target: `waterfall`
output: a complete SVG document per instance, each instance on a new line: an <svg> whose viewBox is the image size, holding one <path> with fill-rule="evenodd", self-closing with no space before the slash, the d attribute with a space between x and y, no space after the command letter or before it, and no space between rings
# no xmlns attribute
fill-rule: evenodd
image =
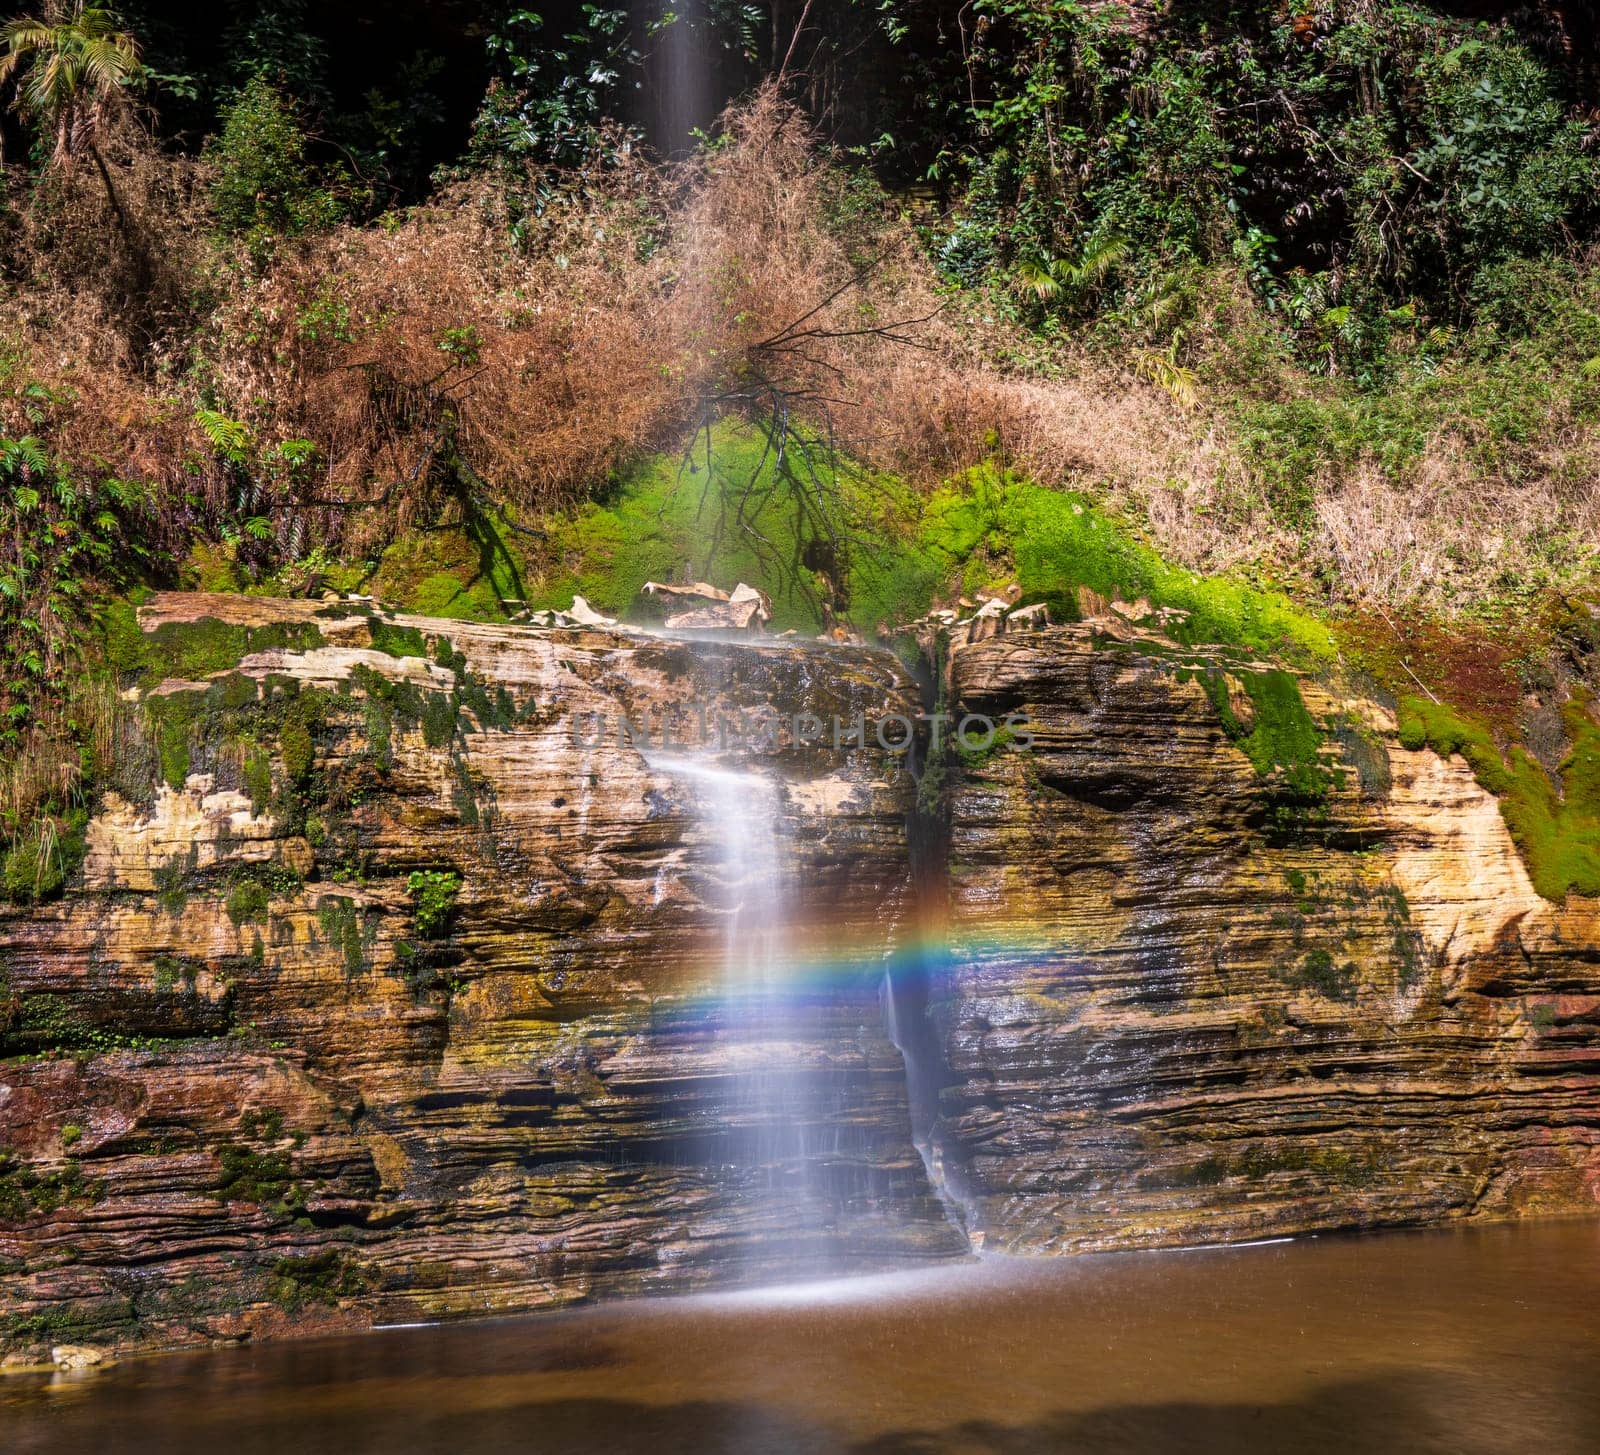
<svg viewBox="0 0 1600 1455"><path fill-rule="evenodd" d="M780 784L759 771L705 762L688 755L652 754L651 767L679 781L692 795L707 845L702 897L722 918L718 995L721 1052L731 1077L731 1093L722 1112L729 1130L722 1139L724 1168L756 1226L765 1256L781 1266L828 1256L837 1216L828 1160L842 1150L826 1073L810 1063L816 1052L816 1030L803 986L797 982L803 909L780 831L783 805Z"/></svg>

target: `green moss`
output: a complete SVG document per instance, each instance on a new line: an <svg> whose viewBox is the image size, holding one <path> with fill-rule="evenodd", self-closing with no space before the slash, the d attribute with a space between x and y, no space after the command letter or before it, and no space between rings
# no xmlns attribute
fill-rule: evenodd
<svg viewBox="0 0 1600 1455"><path fill-rule="evenodd" d="M164 994L174 990L178 982L180 971L180 963L175 957L168 955L158 955L153 962L154 986L157 993Z"/></svg>
<svg viewBox="0 0 1600 1455"><path fill-rule="evenodd" d="M304 1194L296 1183L291 1162L281 1153L229 1142L216 1149L222 1172L213 1195L220 1200L251 1202L286 1212L304 1204Z"/></svg>
<svg viewBox="0 0 1600 1455"><path fill-rule="evenodd" d="M17 1222L35 1216L47 1215L64 1206L88 1206L102 1200L105 1194L104 1183L85 1178L80 1163L70 1159L63 1165L41 1169L25 1164L9 1152L0 1151L0 1221ZM63 1142L69 1145L78 1138L67 1139L63 1128Z"/></svg>
<svg viewBox="0 0 1600 1455"><path fill-rule="evenodd" d="M120 674L137 672L144 666L145 640L137 618L136 602L130 598L115 600L107 606L102 617L102 636L106 660L111 669Z"/></svg>
<svg viewBox="0 0 1600 1455"><path fill-rule="evenodd" d="M335 1305L343 1298L358 1296L369 1288L369 1281L356 1262L347 1255L332 1250L310 1256L280 1259L274 1262L267 1296L278 1306L291 1313L297 1312L309 1304Z"/></svg>
<svg viewBox="0 0 1600 1455"><path fill-rule="evenodd" d="M164 912L174 916L181 914L187 902L191 877L197 868L198 856L197 846L191 844L188 850L176 853L155 870L153 877L159 905Z"/></svg>
<svg viewBox="0 0 1600 1455"><path fill-rule="evenodd" d="M350 897L329 895L322 898L318 905L319 926L326 941L340 951L347 974L354 976L368 968L368 952L376 936L376 925L364 924L364 916Z"/></svg>
<svg viewBox="0 0 1600 1455"><path fill-rule="evenodd" d="M565 609L579 593L599 610L620 616L632 606L646 580L676 580L685 569L692 577L730 584L740 579L760 585L772 597L775 629L816 629L819 618L800 583L799 548L791 522L792 488L764 458L765 442L751 427L729 422L713 428L709 462L701 450L690 463L675 455L654 456L629 473L606 498L571 515L551 517L539 522L545 532L539 576L544 585L533 592L532 606ZM727 504L749 488L752 507L747 517L750 528L772 540L786 579L763 561L750 538L729 527L738 504Z"/></svg>
<svg viewBox="0 0 1600 1455"><path fill-rule="evenodd" d="M324 644L322 633L314 622L276 622L258 626L237 625L210 618L190 622L165 622L143 636L137 664L148 687L166 678L200 680L231 670L250 654L277 648L303 652Z"/></svg>
<svg viewBox="0 0 1600 1455"><path fill-rule="evenodd" d="M272 781L270 759L260 748L252 748L246 758L243 769L244 786L251 799L253 813L259 815L270 802L272 795Z"/></svg>
<svg viewBox="0 0 1600 1455"><path fill-rule="evenodd" d="M430 693L427 698L422 717L422 724L425 742L431 747L443 747L450 743L454 737L457 715L457 707L450 694Z"/></svg>
<svg viewBox="0 0 1600 1455"><path fill-rule="evenodd" d="M381 599L426 615L448 619L502 621L523 602L525 562L517 534L504 519L478 511L453 529L436 529L403 537L384 552L370 586Z"/></svg>
<svg viewBox="0 0 1600 1455"><path fill-rule="evenodd" d="M1337 963L1330 951L1322 947L1314 947L1303 958L1290 968L1285 978L1290 985L1313 990L1330 999L1352 1002L1356 996L1358 971L1353 962Z"/></svg>
<svg viewBox="0 0 1600 1455"><path fill-rule="evenodd" d="M1185 644L1222 643L1287 654L1297 660L1320 661L1333 657L1332 640L1324 624L1294 608L1287 598L1221 577L1206 577L1169 565L1081 496L1052 490L986 467L970 472L964 485L977 511L987 522L996 547L1010 549L1024 600L1046 600L1061 619L1077 616L1077 590L1083 586L1106 598L1148 599L1152 605L1186 611L1190 618L1172 633Z"/></svg>
<svg viewBox="0 0 1600 1455"><path fill-rule="evenodd" d="M1213 668L1191 674L1186 668L1179 671L1180 680L1197 679L1210 700L1228 737L1246 754L1265 786L1270 833L1297 838L1320 827L1327 819L1327 797L1339 774L1323 759L1324 733L1305 705L1298 678L1288 671L1238 668L1227 674ZM1228 685L1229 678L1236 680L1252 705L1248 729L1233 707Z"/></svg>
<svg viewBox="0 0 1600 1455"><path fill-rule="evenodd" d="M381 770L386 771L393 766L392 739L392 714L387 704L380 698L369 695L363 703L363 728L366 741L366 756Z"/></svg>
<svg viewBox="0 0 1600 1455"><path fill-rule="evenodd" d="M265 886L253 880L247 880L235 886L228 895L226 902L227 915L236 927L248 923L263 923L267 920L271 896Z"/></svg>
<svg viewBox="0 0 1600 1455"><path fill-rule="evenodd" d="M191 760L188 723L174 717L161 721L158 728L158 753L162 780L175 792L182 790L188 778Z"/></svg>
<svg viewBox="0 0 1600 1455"><path fill-rule="evenodd" d="M149 1050L162 1043L158 1038L124 1032L96 1023L71 996L40 992L22 995L16 1002L9 1023L0 1019L0 1055L43 1054L54 1052L96 1054L120 1050Z"/></svg>
<svg viewBox="0 0 1600 1455"><path fill-rule="evenodd" d="M314 741L310 729L306 723L291 716L284 722L279 735L279 746L286 774L292 783L303 783L310 775L314 760Z"/></svg>
<svg viewBox="0 0 1600 1455"><path fill-rule="evenodd" d="M395 657L424 657L428 656L426 640L420 628L398 625L375 616L371 619L370 628L373 648Z"/></svg>
<svg viewBox="0 0 1600 1455"><path fill-rule="evenodd" d="M1260 651L1288 651L1297 661L1322 662L1334 654L1327 628L1276 593L1171 567L1081 495L1050 489L990 466L974 469L924 498L890 478L842 464L823 474L851 522L852 547L840 570L841 612L862 629L918 617L935 599L959 589L977 593L1015 581L1027 601L1048 601L1059 619L1076 619L1079 586L1109 598L1137 599L1190 613L1177 633L1183 642L1229 643ZM698 447L690 464L677 455L656 456L628 474L608 498L575 514L540 521L547 536L537 563L543 584L532 605L563 608L579 593L600 609L619 615L630 609L646 579L675 579L680 572L728 585L741 578L765 588L773 600L774 628L816 629L819 615L804 587L817 579L806 563L808 541L797 538L793 483L779 476L758 430L730 421L715 426L709 457ZM727 525L732 513L726 503L746 493L753 506L746 519L773 544L766 556Z"/></svg>
<svg viewBox="0 0 1600 1455"><path fill-rule="evenodd" d="M1427 746L1444 758L1457 753L1465 759L1480 785L1497 796L1507 826L1524 859L1536 891L1547 900L1560 901L1570 892L1589 897L1600 896L1600 728L1590 716L1588 696L1578 692L1562 707L1562 719L1570 747L1559 767L1559 783L1521 746L1512 746L1504 757L1487 726L1449 708L1417 697L1402 700L1397 718L1401 743L1414 751Z"/></svg>

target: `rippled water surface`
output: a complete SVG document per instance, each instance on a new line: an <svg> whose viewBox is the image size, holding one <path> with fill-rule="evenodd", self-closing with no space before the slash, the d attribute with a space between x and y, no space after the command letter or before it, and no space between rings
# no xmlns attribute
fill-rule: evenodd
<svg viewBox="0 0 1600 1455"><path fill-rule="evenodd" d="M609 1306L530 1320L421 1329L131 1361L98 1376L21 1376L0 1380L0 1450L279 1455L516 1451L662 1455L744 1452L849 1452L853 1455L1009 1455L1086 1450L1600 1451L1600 1224L1566 1223L1289 1243L1224 1250L1028 1261L1003 1259L853 1280Z"/></svg>

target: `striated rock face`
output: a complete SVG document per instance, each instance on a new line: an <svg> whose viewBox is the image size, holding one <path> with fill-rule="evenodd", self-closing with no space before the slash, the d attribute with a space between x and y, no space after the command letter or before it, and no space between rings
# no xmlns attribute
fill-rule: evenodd
<svg viewBox="0 0 1600 1455"><path fill-rule="evenodd" d="M1313 1230L1596 1209L1600 1170L1600 906L1575 899L1553 907L1534 894L1496 806L1462 762L1399 749L1386 711L1300 685L1310 715L1328 736L1320 750L1326 793L1313 803L1258 767L1224 730L1220 700L1249 725L1248 668L1133 632L1110 637L1089 623L982 643L953 655L954 712L1026 713L1033 722L1033 750L958 757L949 802L949 962L930 994L950 1079L942 1097L941 1151L990 1247L1037 1251L1212 1242Z"/></svg>
<svg viewBox="0 0 1600 1455"><path fill-rule="evenodd" d="M380 615L361 607L172 595L141 608L154 729L130 729L130 771L91 821L81 874L60 902L0 916L0 1148L0 1339L13 1350L71 1341L174 1343L547 1306L580 1298L965 1251L931 1192L910 1135L903 1069L879 1008L885 960L909 922L906 822L915 785L896 761L873 752L788 747L754 764L779 823L797 920L784 996L758 1020L729 1011L727 858L694 776L617 727L674 713L683 733L702 707L877 715L917 708L893 659L866 651L681 643L613 630L522 630Z"/></svg>
<svg viewBox="0 0 1600 1455"><path fill-rule="evenodd" d="M1225 1241L1310 1230L1594 1210L1600 1185L1600 910L1587 902L1551 906L1534 894L1497 809L1461 763L1399 749L1389 713L1216 649L1184 650L1120 610L1074 625L998 635L950 652L943 710L1028 725L942 755L923 726L920 785L902 756L831 740L830 723L917 715L917 687L887 653L789 643L685 642L610 627L495 627L389 615L365 606L168 595L141 608L118 780L104 789L65 897L0 915L0 1355L46 1357L52 1346L190 1342L544 1307L579 1299L964 1253L913 1142L914 1123L969 1225L990 1246L1030 1252ZM761 708L819 718L820 742L718 740L717 724Z"/></svg>

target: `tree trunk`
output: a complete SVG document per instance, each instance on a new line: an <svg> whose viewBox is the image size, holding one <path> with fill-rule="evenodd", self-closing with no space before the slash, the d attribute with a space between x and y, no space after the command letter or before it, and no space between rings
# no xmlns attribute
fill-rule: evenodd
<svg viewBox="0 0 1600 1455"><path fill-rule="evenodd" d="M138 248L127 216L113 182L108 168L97 146L90 142L88 148L97 168L119 228L126 242L137 252Z"/></svg>

